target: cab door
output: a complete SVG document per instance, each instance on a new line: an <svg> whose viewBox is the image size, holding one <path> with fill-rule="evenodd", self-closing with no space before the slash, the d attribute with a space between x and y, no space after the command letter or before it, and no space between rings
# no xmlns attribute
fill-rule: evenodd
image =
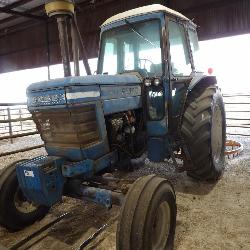
<svg viewBox="0 0 250 250"><path fill-rule="evenodd" d="M162 60L162 64L157 66L158 69L161 65L161 72L155 77L150 78L151 83L146 85L145 91L147 112L147 129L148 141L147 145L148 149L148 157L151 161L156 162L160 162L169 156L168 149L168 142L167 138L168 134L168 103L170 80L168 70L167 38L166 19L164 14L161 20L161 44ZM159 82L156 85L157 77Z"/></svg>
<svg viewBox="0 0 250 250"><path fill-rule="evenodd" d="M194 66L192 56L191 49L189 45L189 40L186 27L184 23L177 21L179 20L169 19L168 22L168 37L169 59L169 70L170 78L171 98L171 103L169 113L169 131L172 133L176 132L184 99L189 85L193 77Z"/></svg>
<svg viewBox="0 0 250 250"><path fill-rule="evenodd" d="M154 162L161 161L171 155L169 151L171 140L171 136L177 131L177 127L180 116L180 111L187 89L192 78L192 73L194 70L190 46L188 45L189 41L186 28L183 23L176 19L166 18L166 29L165 40L162 36L163 46L162 44L163 52L163 60L165 69L162 80L162 84L158 87L150 86L147 90L148 119L147 124L147 130L149 138L148 141L148 158Z"/></svg>
<svg viewBox="0 0 250 250"><path fill-rule="evenodd" d="M161 86L152 86L148 87L146 91L147 95L147 123L148 145L148 158L154 162L158 162L163 161L166 156L167 148L166 144L167 140L166 141L167 131L167 115L165 107L165 103L166 97L165 99L166 92L164 87L164 83L162 83Z"/></svg>

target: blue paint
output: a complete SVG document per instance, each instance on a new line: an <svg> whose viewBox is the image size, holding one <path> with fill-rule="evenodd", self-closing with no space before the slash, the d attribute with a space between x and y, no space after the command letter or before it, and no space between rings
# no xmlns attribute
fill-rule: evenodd
<svg viewBox="0 0 250 250"><path fill-rule="evenodd" d="M99 85L119 85L136 84L140 84L141 80L136 76L132 75L114 75L116 76L108 75L90 75L86 76L66 77L64 78L56 79L48 81L44 81L36 83L31 84L27 89L27 94L28 96L33 92L56 89L61 88L72 86L78 86Z"/></svg>
<svg viewBox="0 0 250 250"><path fill-rule="evenodd" d="M67 160L77 162L81 162L87 159L95 161L103 156L105 157L110 150L107 135L105 120L104 115L142 108L141 88L142 80L137 75L128 74L122 75L97 75L85 76L69 77L36 83L30 85L27 90L27 94L31 105L33 96L42 101L36 102L35 106L29 105L30 110L44 112L44 109L52 109L56 108L69 109L76 107L83 105L94 104L96 108L96 116L100 141L93 145L86 147L82 144L79 148L69 147L71 148L60 147L56 147L51 144L46 145L46 149L49 155L54 155L63 157ZM164 119L160 121L150 121L147 123L148 135L163 137L167 132L167 121ZM165 15L161 12L128 18L131 23L141 21L156 19L160 20L162 27L165 25ZM111 161L105 158L94 167L98 171L105 168ZM123 20L101 28L102 32L108 29L118 26L125 25L125 21ZM62 97L56 102L50 101L43 103L44 96L49 95ZM87 166L77 169L75 173L71 173L72 175L79 171L85 171ZM163 79L163 84L166 92L167 81ZM91 96L91 92L100 94L101 95Z"/></svg>
<svg viewBox="0 0 250 250"><path fill-rule="evenodd" d="M35 158L26 164L18 166L18 177L25 195L39 204L53 204L61 199L64 179L69 178L78 178L82 180L89 180L97 173L106 169L117 161L118 156L116 152L110 152L105 119L105 115L114 114L120 112L142 108L142 95L141 90L143 80L135 75L123 74L125 75L94 75L88 76L68 77L32 84L27 88L28 106L30 111L46 112L48 110L56 109L70 112L75 108L80 108L86 105L93 105L92 113L95 107L96 120L99 136L97 140L90 145L81 145L73 147L69 145L77 145L77 143L68 144L67 147L59 146L53 146L53 142L50 144L46 144L46 149L49 156L46 158L54 167L51 177L46 175L42 171L44 164L39 162L42 160ZM169 156L169 143L167 139L168 129L168 109L170 93L170 85L167 69L167 65L168 59L166 53L166 45L161 38L163 74L161 77L163 89L162 99L155 100L156 105L163 107L163 117L158 117L159 121L153 120L146 121L148 141L148 156L150 160L157 162L162 161ZM110 208L112 203L110 191L89 187L80 187L84 198L103 205ZM165 13L159 12L127 18L131 23L148 20L157 19L161 21L162 37L166 32ZM125 25L125 21L122 20L103 27L101 32L118 26ZM32 171L36 174L34 179L27 179L24 175L24 170ZM69 126L75 126L74 121L70 121ZM59 156L63 158L54 158L50 156ZM56 186L54 191L48 188ZM99 66L101 62L99 59Z"/></svg>
<svg viewBox="0 0 250 250"><path fill-rule="evenodd" d="M92 173L93 175L94 170L93 168L94 164L93 160L87 159L86 160L78 162L65 162L62 167L62 173L64 177L73 177L81 175L88 173Z"/></svg>
<svg viewBox="0 0 250 250"><path fill-rule="evenodd" d="M16 165L16 171L19 184L23 192L27 199L34 202L34 203L47 206L51 206L57 202L61 201L64 183L64 179L61 172L61 166L64 160L58 157L48 156L41 156L20 163Z"/></svg>
<svg viewBox="0 0 250 250"><path fill-rule="evenodd" d="M82 151L86 158L92 159L96 159L109 152L108 142L107 141L102 143L101 143L91 146L87 148L83 148Z"/></svg>
<svg viewBox="0 0 250 250"><path fill-rule="evenodd" d="M82 161L76 162L65 162L62 167L62 173L64 177L72 177L79 176L83 179L91 178L94 174L106 168L111 166L117 159L117 156L115 152L111 152L111 153L106 154L96 160L86 159Z"/></svg>
<svg viewBox="0 0 250 250"><path fill-rule="evenodd" d="M50 155L55 156L59 156L63 157L68 160L75 161L80 161L84 159L84 156L82 151L81 148L67 148L57 147L53 146L45 145L45 148L49 156Z"/></svg>
<svg viewBox="0 0 250 250"><path fill-rule="evenodd" d="M46 150L49 155L59 156L63 157L68 160L73 161L81 161L88 158L88 159L92 159L94 160L109 152L109 147L107 139L107 137L104 141L86 148L67 148L51 146L45 146Z"/></svg>
<svg viewBox="0 0 250 250"><path fill-rule="evenodd" d="M103 107L104 113L105 115L129 110L141 108L142 104L141 96L136 96L134 97L130 97L118 99L105 100L103 103Z"/></svg>
<svg viewBox="0 0 250 250"><path fill-rule="evenodd" d="M165 139L162 137L149 137L148 142L148 156L149 160L153 161L154 162L162 162L166 157L166 150L167 150L165 146Z"/></svg>
<svg viewBox="0 0 250 250"><path fill-rule="evenodd" d="M167 133L166 120L164 119L160 121L148 121L147 124L147 128L148 136L165 136Z"/></svg>
<svg viewBox="0 0 250 250"><path fill-rule="evenodd" d="M109 209L110 208L112 207L112 200L111 191L97 188L93 187L89 187L88 186L84 187L81 187L81 192L84 200L91 201L104 206Z"/></svg>
<svg viewBox="0 0 250 250"><path fill-rule="evenodd" d="M112 99L126 98L127 97L140 96L141 94L141 86L139 85L127 85L123 86L100 86L101 90L101 95L103 100Z"/></svg>
<svg viewBox="0 0 250 250"><path fill-rule="evenodd" d="M81 177L82 180L91 178L96 173L112 165L117 160L117 156L115 152L111 152L94 161L89 159L77 162L67 162L62 158L51 156L40 156L24 162L17 164L16 169L19 184L23 192L27 199L40 205L51 206L60 201L61 201L63 193L63 189L65 178ZM95 197L94 202L100 203L108 207L111 206L111 196L107 203L107 193L103 191L97 192Z"/></svg>

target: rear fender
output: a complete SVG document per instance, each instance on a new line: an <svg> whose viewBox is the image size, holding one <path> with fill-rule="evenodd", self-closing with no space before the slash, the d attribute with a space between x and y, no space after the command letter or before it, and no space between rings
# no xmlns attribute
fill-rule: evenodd
<svg viewBox="0 0 250 250"><path fill-rule="evenodd" d="M202 75L198 75L200 76L195 76L191 81L188 88L188 91L190 91L196 86L205 85L209 86L207 85L215 85L217 84L217 80L215 76L210 76Z"/></svg>

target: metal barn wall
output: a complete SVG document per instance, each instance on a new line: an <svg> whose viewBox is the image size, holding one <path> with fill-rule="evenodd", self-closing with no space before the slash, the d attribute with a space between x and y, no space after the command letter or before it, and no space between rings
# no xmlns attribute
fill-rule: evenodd
<svg viewBox="0 0 250 250"><path fill-rule="evenodd" d="M78 21L80 28L88 53L88 57L92 58L97 56L99 43L99 27L104 20L113 15L132 8L154 3L161 3L180 11L192 19L198 24L198 28L199 36L201 40L209 39L250 32L250 0L188 0L161 0L157 1L151 0L104 0L102 1L96 1L96 5L79 5ZM47 65L49 60L52 65L60 62L60 54L57 29L54 21L50 21L48 25L48 32L46 32L46 22L39 22L30 20L25 23L15 26L14 30L10 29L0 29L0 73L18 70L43 66ZM49 45L50 56L48 57L47 41ZM48 41L46 34L49 34Z"/></svg>
<svg viewBox="0 0 250 250"><path fill-rule="evenodd" d="M191 19L198 24L198 31L200 39L204 40L223 37L247 33L250 33L250 0L204 0L200 1L194 0L185 1L181 0L174 1L176 6L172 6L172 7L180 10Z"/></svg>

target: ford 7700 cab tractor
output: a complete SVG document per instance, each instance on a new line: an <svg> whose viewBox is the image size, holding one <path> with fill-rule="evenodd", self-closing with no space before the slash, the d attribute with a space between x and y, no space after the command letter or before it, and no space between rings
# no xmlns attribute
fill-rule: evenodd
<svg viewBox="0 0 250 250"><path fill-rule="evenodd" d="M31 224L45 216L50 207L62 200L62 195L95 202L109 209L113 204L122 205L117 231L117 249L172 249L173 245L176 221L176 200L173 188L167 180L153 175L141 177L132 184L118 185L123 181L117 177L104 174L118 168L127 168L131 159L138 158L146 153L149 160L153 162L161 162L167 159L172 159L177 171L186 171L189 176L199 180L216 181L223 174L225 141L225 114L223 101L215 77L199 72L196 65L199 49L195 24L182 14L161 5L152 5L133 9L111 17L102 24L101 31L97 74L92 76L86 58L86 53L76 21L73 2L69 1L49 1L45 7L48 15L57 19L65 78L31 84L27 90L28 106L41 137L44 142L47 155L19 161L4 169L0 178L0 223L9 229L17 230ZM75 74L71 77L68 30L71 23L72 53L75 64ZM79 76L79 50L86 68L87 76ZM176 158L181 158L184 165L177 164ZM117 182L117 187L109 186L110 182Z"/></svg>

